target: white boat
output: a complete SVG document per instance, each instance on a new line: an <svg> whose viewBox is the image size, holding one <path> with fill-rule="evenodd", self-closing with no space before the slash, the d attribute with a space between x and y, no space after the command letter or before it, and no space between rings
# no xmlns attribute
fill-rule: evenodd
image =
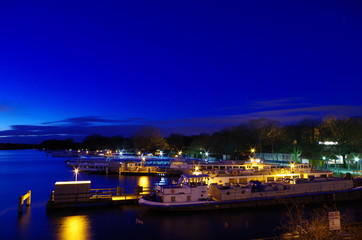
<svg viewBox="0 0 362 240"><path fill-rule="evenodd" d="M231 166L220 169L220 167L216 168L200 170L196 167L196 172L200 171L199 172L210 175L210 184L215 183L220 185L229 184L246 184L252 181L268 182L272 182L277 181L283 179L292 179L303 178L307 179L314 178L329 178L333 177L333 172L328 170L320 170L312 169L309 164L291 164L288 166L281 166L274 164L269 164L253 162L249 162L241 165Z"/></svg>
<svg viewBox="0 0 362 240"><path fill-rule="evenodd" d="M251 181L247 184L227 183L222 185L212 182L210 175L205 174L193 175L189 175L183 174L177 184L166 186L157 186L156 194L144 196L139 199L139 204L152 209L167 210L204 210L228 208L248 207L264 205L268 205L285 204L291 199L305 203L316 202L321 202L327 200L332 200L337 201L358 199L362 199L362 189L353 189L353 181L351 180L331 177L323 178L299 179L301 178L289 179L265 183L258 181Z"/></svg>
<svg viewBox="0 0 362 240"><path fill-rule="evenodd" d="M158 185L156 190L156 194L142 197L138 202L142 205L146 205L157 207L174 207L189 206L198 205L210 202L211 199L208 196L208 186L207 181L208 175L191 175L183 174L180 178L178 183L165 186Z"/></svg>

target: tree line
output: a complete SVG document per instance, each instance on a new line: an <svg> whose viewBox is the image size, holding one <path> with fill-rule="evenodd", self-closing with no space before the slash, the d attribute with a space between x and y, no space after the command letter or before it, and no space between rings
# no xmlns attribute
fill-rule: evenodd
<svg viewBox="0 0 362 240"><path fill-rule="evenodd" d="M31 144L15 143L0 143L0 150L13 150L30 149L36 149L40 146L37 144Z"/></svg>
<svg viewBox="0 0 362 240"><path fill-rule="evenodd" d="M186 155L196 157L202 157L208 154L220 159L225 155L230 156L230 159L246 159L250 154L250 149L256 149L257 152L264 153L290 153L296 156L307 158L317 163L324 157L330 159L334 159L338 156L342 156L344 165L351 155L357 156L361 151L362 127L362 117L348 117L342 118L328 117L322 120L305 119L297 123L283 126L277 121L264 118L250 120L237 126L225 128L220 131L210 134L202 133L198 135L187 136L180 134L172 134L167 137L163 137L159 129L153 126L148 126L141 129L136 132L130 137L117 136L109 137L98 135L92 135L87 137L80 143L76 143L72 139L62 140L47 140L41 143L41 148L52 149L86 149L90 150L103 149L118 150L122 149L154 153L159 149L165 153L177 154L181 152ZM327 142L332 143L328 146L320 143Z"/></svg>

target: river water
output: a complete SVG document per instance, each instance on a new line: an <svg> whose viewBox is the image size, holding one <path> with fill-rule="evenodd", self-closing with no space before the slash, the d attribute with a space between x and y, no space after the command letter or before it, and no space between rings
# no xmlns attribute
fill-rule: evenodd
<svg viewBox="0 0 362 240"><path fill-rule="evenodd" d="M280 233L280 222L286 211L285 207L271 207L195 212L157 212L148 210L140 206L134 205L88 209L65 210L48 212L45 207L56 181L66 181L75 180L74 172L66 166L65 162L68 158L52 157L41 151L35 150L5 150L0 152L0 239L38 239L82 240L91 239L123 239L127 238L148 239L211 239L253 239L270 237ZM123 187L126 192L132 192L137 185L147 186L151 187L160 182L167 182L172 180L163 177L103 175L89 174L82 172L78 175L78 180L92 180L91 188L113 188L117 186ZM27 208L24 206L22 214L18 214L18 197L25 194L27 190L32 190L32 200L31 207ZM362 215L362 211L359 205L352 210L356 216Z"/></svg>

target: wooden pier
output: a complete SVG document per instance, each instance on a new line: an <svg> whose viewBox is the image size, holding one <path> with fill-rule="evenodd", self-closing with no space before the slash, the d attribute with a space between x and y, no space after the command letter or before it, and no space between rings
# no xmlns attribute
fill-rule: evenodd
<svg viewBox="0 0 362 240"><path fill-rule="evenodd" d="M51 194L50 199L47 204L47 209L69 208L78 207L87 207L107 205L112 205L137 204L140 197L144 195L149 194L153 191L150 187L146 187L138 186L134 189L133 193L126 193L122 187L111 188L107 188L89 189L82 187L78 187L83 183L79 182L64 182L67 189L65 190L59 190L59 185ZM82 185L91 184L87 182Z"/></svg>

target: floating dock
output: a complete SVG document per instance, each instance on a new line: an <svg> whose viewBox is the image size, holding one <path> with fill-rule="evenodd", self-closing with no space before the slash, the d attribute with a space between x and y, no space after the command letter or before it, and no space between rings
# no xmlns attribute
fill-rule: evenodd
<svg viewBox="0 0 362 240"><path fill-rule="evenodd" d="M71 208L74 207L87 207L91 206L112 205L137 204L140 197L144 195L150 194L152 190L141 186L138 186L135 188L133 193L125 193L123 187L109 188L90 189L91 181L68 181L66 182L56 182L54 191L52 191L50 198L47 204L47 209Z"/></svg>

